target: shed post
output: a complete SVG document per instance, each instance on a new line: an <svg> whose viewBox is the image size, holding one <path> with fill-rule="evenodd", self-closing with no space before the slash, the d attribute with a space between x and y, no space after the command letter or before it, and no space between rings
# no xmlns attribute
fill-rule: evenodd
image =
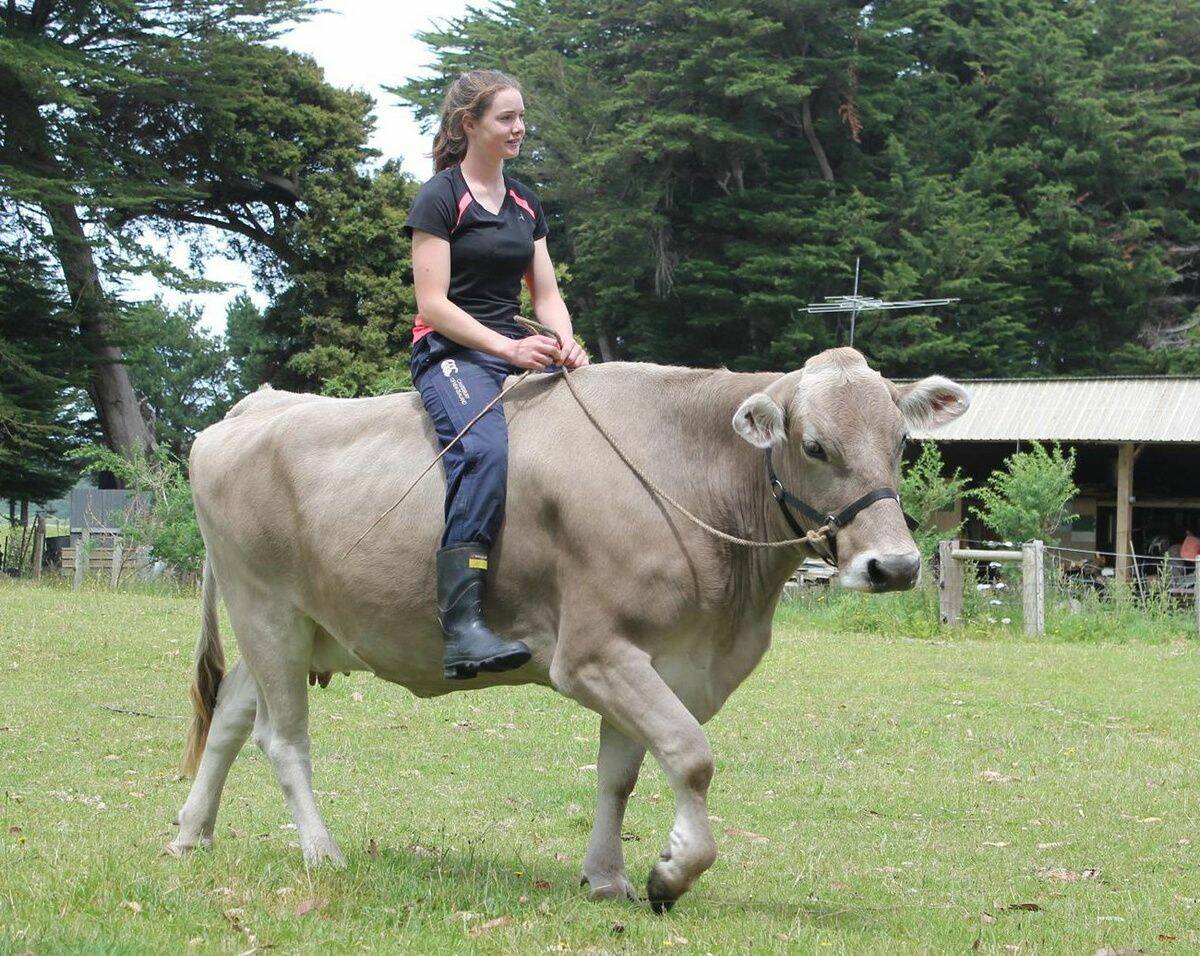
<svg viewBox="0 0 1200 956"><path fill-rule="evenodd" d="M79 541L75 549L75 559L72 591L79 591L87 568L90 563L90 530L85 526L82 531Z"/></svg>
<svg viewBox="0 0 1200 956"><path fill-rule="evenodd" d="M41 580L46 530L46 520L44 514L39 514L35 519L31 573L33 580Z"/></svg>
<svg viewBox="0 0 1200 956"><path fill-rule="evenodd" d="M961 563L951 555L959 547L958 539L939 541L939 574L938 579L940 614L941 622L944 626L957 626L961 621L963 598L963 575Z"/></svg>
<svg viewBox="0 0 1200 956"><path fill-rule="evenodd" d="M1044 543L1038 539L1022 545L1022 586L1024 629L1026 634L1041 635L1045 631L1044 584Z"/></svg>
<svg viewBox="0 0 1200 956"><path fill-rule="evenodd" d="M1115 571L1116 579L1123 582L1128 580L1131 562L1130 552L1131 548L1133 480L1133 470L1135 451L1133 443L1123 443L1118 448L1117 470L1116 513Z"/></svg>

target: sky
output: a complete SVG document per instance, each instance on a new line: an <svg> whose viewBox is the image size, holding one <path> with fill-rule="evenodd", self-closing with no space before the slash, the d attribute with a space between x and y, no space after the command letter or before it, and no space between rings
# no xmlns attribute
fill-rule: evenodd
<svg viewBox="0 0 1200 956"><path fill-rule="evenodd" d="M417 32L437 22L459 16L466 10L467 0L325 0L326 11L281 37L280 45L312 56L324 70L327 80L337 86L365 90L375 98L376 127L370 144L381 152L383 159L400 158L403 169L422 180L432 175L431 136L422 133L411 113L381 88L424 73L433 59L432 51L414 37ZM127 301L161 295L171 306L190 300L204 309L204 325L209 331L224 332L225 305L243 290L250 293L261 307L267 300L254 290L249 269L238 261L214 257L205 261L204 278L229 283L225 292L186 296L160 287L148 276L129 284L122 293ZM173 247L158 245L159 252L168 252L175 264L186 269L187 249L181 244Z"/></svg>

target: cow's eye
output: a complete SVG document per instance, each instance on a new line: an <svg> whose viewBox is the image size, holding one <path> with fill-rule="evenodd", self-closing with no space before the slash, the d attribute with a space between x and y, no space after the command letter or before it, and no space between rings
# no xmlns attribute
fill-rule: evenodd
<svg viewBox="0 0 1200 956"><path fill-rule="evenodd" d="M818 442L811 440L804 440L802 444L804 453L815 460L826 460L827 456L825 451L822 446Z"/></svg>

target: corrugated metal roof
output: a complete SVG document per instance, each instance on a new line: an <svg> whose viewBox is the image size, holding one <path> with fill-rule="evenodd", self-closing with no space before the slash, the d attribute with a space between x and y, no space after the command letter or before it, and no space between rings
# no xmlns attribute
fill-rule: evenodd
<svg viewBox="0 0 1200 956"><path fill-rule="evenodd" d="M971 395L971 406L960 418L936 430L914 432L913 438L934 438L940 441L1043 441L1118 443L1125 442L1200 443L1200 377L1110 377L1088 378L959 380Z"/></svg>

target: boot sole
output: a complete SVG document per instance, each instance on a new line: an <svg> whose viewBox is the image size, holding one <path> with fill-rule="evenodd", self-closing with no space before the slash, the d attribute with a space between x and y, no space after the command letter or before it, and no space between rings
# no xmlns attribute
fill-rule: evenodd
<svg viewBox="0 0 1200 956"><path fill-rule="evenodd" d="M464 661L444 664L444 678L448 680L465 680L475 678L480 671L499 672L511 670L519 667L526 663L532 656L530 650L518 650L499 655L480 661Z"/></svg>

